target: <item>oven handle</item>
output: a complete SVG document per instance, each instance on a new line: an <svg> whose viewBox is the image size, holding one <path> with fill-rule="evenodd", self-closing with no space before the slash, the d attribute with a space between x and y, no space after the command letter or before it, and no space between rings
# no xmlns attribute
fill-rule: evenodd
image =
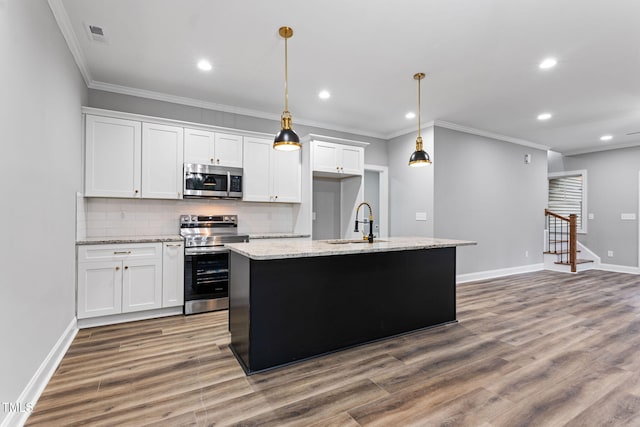
<svg viewBox="0 0 640 427"><path fill-rule="evenodd" d="M185 251L185 256L192 255L199 255L214 254L229 253L229 249L227 249L223 247L217 247L215 248L200 249L194 248L186 248Z"/></svg>

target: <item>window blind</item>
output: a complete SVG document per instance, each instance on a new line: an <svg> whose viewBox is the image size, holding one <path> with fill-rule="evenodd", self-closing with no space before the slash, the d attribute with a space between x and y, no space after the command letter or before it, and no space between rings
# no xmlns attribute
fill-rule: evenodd
<svg viewBox="0 0 640 427"><path fill-rule="evenodd" d="M548 209L553 212L563 216L569 217L570 214L577 214L577 226L578 230L582 229L583 181L583 176L571 176L569 177L562 177L549 179L549 192Z"/></svg>

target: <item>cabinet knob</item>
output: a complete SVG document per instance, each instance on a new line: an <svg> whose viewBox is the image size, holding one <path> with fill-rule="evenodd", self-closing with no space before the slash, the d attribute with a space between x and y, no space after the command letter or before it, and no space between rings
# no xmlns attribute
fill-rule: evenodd
<svg viewBox="0 0 640 427"><path fill-rule="evenodd" d="M120 268L121 267L117 266L115 268L116 271L120 270Z"/></svg>
<svg viewBox="0 0 640 427"><path fill-rule="evenodd" d="M214 159L212 158L210 158L210 163L214 163Z"/></svg>
<svg viewBox="0 0 640 427"><path fill-rule="evenodd" d="M340 167L338 166L336 166L336 168L339 172Z"/></svg>
<svg viewBox="0 0 640 427"><path fill-rule="evenodd" d="M220 164L218 163L220 163L220 159L216 159L216 163Z"/></svg>
<svg viewBox="0 0 640 427"><path fill-rule="evenodd" d="M275 198L276 199L279 197L276 195Z"/></svg>
<svg viewBox="0 0 640 427"><path fill-rule="evenodd" d="M134 193L137 194L139 193L139 190L135 189L137 190L134 190Z"/></svg>
<svg viewBox="0 0 640 427"><path fill-rule="evenodd" d="M129 270L127 269L130 267L126 266L124 268L125 270Z"/></svg>

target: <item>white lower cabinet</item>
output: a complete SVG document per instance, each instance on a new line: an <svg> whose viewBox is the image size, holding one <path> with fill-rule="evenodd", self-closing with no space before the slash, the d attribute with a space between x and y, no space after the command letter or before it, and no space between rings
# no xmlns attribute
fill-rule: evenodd
<svg viewBox="0 0 640 427"><path fill-rule="evenodd" d="M182 305L183 301L182 278L178 271L183 260L182 243L176 243L177 247L168 247L166 257L164 250L169 243L152 243L85 245L78 247L77 307L77 318L81 319ZM165 258L167 262L167 269L163 268Z"/></svg>
<svg viewBox="0 0 640 427"><path fill-rule="evenodd" d="M163 286L162 307L180 306L184 305L184 247L183 243L167 242L163 244L162 278Z"/></svg>

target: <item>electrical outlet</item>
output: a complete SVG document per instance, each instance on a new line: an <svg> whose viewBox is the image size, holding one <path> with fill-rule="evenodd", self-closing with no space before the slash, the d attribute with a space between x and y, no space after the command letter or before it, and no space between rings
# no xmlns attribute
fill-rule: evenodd
<svg viewBox="0 0 640 427"><path fill-rule="evenodd" d="M525 257L528 258L529 256L529 252L527 249L525 252Z"/></svg>
<svg viewBox="0 0 640 427"><path fill-rule="evenodd" d="M415 220L418 221L425 221L427 220L427 216L426 212L416 212L415 215Z"/></svg>
<svg viewBox="0 0 640 427"><path fill-rule="evenodd" d="M612 250L608 250L607 255L608 257L612 257L614 256L614 252Z"/></svg>
<svg viewBox="0 0 640 427"><path fill-rule="evenodd" d="M595 219L595 215L593 213L589 213L588 215L588 219L591 220Z"/></svg>

